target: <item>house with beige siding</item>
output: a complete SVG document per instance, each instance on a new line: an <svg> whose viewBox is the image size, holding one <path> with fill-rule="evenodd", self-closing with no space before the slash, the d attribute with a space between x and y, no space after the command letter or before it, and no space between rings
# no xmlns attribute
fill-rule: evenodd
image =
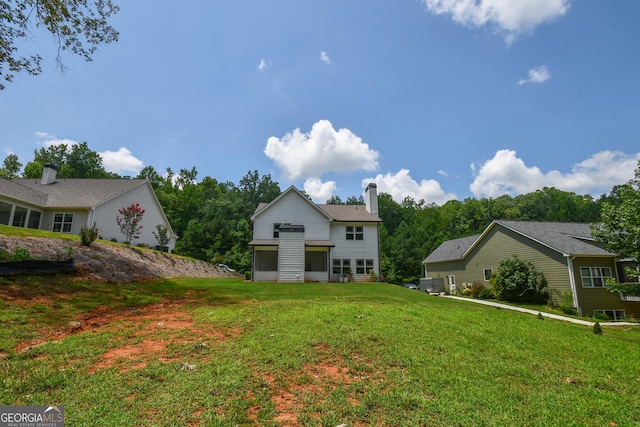
<svg viewBox="0 0 640 427"><path fill-rule="evenodd" d="M252 248L252 280L258 281L298 282L370 281L373 272L378 277L380 273L379 250L379 226L377 188L375 184L369 184L365 191L365 205L346 205L316 204L294 187L290 187L269 204L263 203L258 206L251 218L253 225L253 239L249 244Z"/></svg>
<svg viewBox="0 0 640 427"><path fill-rule="evenodd" d="M83 226L91 227L95 222L101 239L123 241L124 237L116 220L119 209L138 203L145 210L141 224L143 228L140 237L131 243L156 247L158 243L153 233L159 224L167 227L170 239L167 250L174 250L177 237L174 233L149 181L145 179L58 179L56 165L46 163L41 179L26 178L9 180L0 179L0 224L46 230L77 235Z"/></svg>
<svg viewBox="0 0 640 427"><path fill-rule="evenodd" d="M571 297L574 306L582 316L592 316L594 312L604 312L614 321L632 317L640 317L640 297L633 297L611 292L606 288L606 281L609 277L625 282L623 265L625 261L618 259L616 254L607 251L592 238L590 224L580 223L563 223L495 220L481 234L447 241L443 243L423 261L425 269L425 278L432 277L444 278L446 290L452 293L459 292L471 283L480 282L487 288L491 287L489 280L501 261L516 255L520 259L532 262L536 269L544 274L554 303L559 303L563 295Z"/></svg>

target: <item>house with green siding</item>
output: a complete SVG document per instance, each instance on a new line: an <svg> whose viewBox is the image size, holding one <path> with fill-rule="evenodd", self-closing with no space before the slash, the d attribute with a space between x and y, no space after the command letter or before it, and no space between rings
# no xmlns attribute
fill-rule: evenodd
<svg viewBox="0 0 640 427"><path fill-rule="evenodd" d="M516 255L522 260L529 261L543 274L548 283L553 303L558 304L563 296L571 298L574 306L582 316L591 316L596 312L606 313L613 321L640 317L640 298L611 292L606 287L606 281L609 277L625 282L623 264L628 261L618 259L617 255L608 251L591 236L590 223L566 223L495 220L481 234L447 241L443 243L423 261L426 278L443 278L448 292L456 293L475 282L480 282L486 289L491 287L489 280L501 261Z"/></svg>

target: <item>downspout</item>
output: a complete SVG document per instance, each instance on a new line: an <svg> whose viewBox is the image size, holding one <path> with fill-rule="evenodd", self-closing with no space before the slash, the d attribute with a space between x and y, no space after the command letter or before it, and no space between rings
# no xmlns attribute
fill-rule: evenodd
<svg viewBox="0 0 640 427"><path fill-rule="evenodd" d="M382 281L381 280L381 260L380 239L380 224L378 221L377 226L377 238L378 242L377 246L378 254L377 258L378 260L378 273L377 271L378 278L378 282Z"/></svg>
<svg viewBox="0 0 640 427"><path fill-rule="evenodd" d="M564 254L567 260L568 270L569 270L570 286L571 288L574 307L578 310L579 315L582 315L582 310L578 303L578 300L576 288L575 273L573 266L573 261L575 257L568 254Z"/></svg>

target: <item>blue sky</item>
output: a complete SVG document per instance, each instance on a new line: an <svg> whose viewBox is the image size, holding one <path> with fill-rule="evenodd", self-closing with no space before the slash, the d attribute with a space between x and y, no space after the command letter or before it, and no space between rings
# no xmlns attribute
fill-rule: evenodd
<svg viewBox="0 0 640 427"><path fill-rule="evenodd" d="M284 189L293 184L321 203L334 194L342 198L361 194L368 181L400 202L406 195L429 203L527 193L546 186L596 197L631 179L640 154L640 2L617 0L326 0L321 2L237 0L228 2L194 1L187 7L161 0L125 2L112 24L121 32L119 42L101 47L90 64L63 53L64 76L55 67L56 46L49 35L37 31L21 46L23 54L39 50L45 60L43 76L18 75L0 94L0 148L3 156L16 153L23 164L33 159L33 151L50 144L87 142L90 148L100 153L107 169L122 175L136 175L143 166L152 166L159 171L197 168L199 181L206 176L236 183L250 170L269 175Z"/></svg>

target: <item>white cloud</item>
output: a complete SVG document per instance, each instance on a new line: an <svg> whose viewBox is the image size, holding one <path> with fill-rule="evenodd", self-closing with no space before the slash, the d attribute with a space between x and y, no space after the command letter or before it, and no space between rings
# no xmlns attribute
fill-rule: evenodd
<svg viewBox="0 0 640 427"><path fill-rule="evenodd" d="M451 193L445 193L438 182L434 180L421 180L419 183L409 175L410 171L406 169L402 169L395 174L389 173L384 175L380 174L372 178L367 178L362 181L363 189L368 184L372 182L377 183L377 187L379 194L383 192L391 195L395 202L401 203L406 197L410 197L417 201L423 200L427 203L434 203L440 205L446 202L457 198L455 194Z"/></svg>
<svg viewBox="0 0 640 427"><path fill-rule="evenodd" d="M519 80L518 84L521 85L528 83L542 83L547 80L551 77L549 72L546 66L539 66L529 70L528 74L528 78L524 78Z"/></svg>
<svg viewBox="0 0 640 427"><path fill-rule="evenodd" d="M259 70L262 71L265 69L268 64L266 60L265 59L261 59L257 67L258 67Z"/></svg>
<svg viewBox="0 0 640 427"><path fill-rule="evenodd" d="M38 141L38 145L44 148L48 148L54 145L59 145L63 144L67 146L67 150L71 149L75 145L79 145L79 142L71 139L60 139L53 135L47 132L37 131L39 132L35 132L35 136L41 141Z"/></svg>
<svg viewBox="0 0 640 427"><path fill-rule="evenodd" d="M103 161L103 165L107 171L119 174L126 172L131 172L136 174L140 172L144 166L143 162L135 157L128 148L122 147L116 152L108 150L103 152L98 153L101 157Z"/></svg>
<svg viewBox="0 0 640 427"><path fill-rule="evenodd" d="M431 13L450 15L454 21L466 26L474 28L489 25L504 37L507 43L511 43L520 34L532 31L539 25L564 15L570 7L570 0L421 0Z"/></svg>
<svg viewBox="0 0 640 427"><path fill-rule="evenodd" d="M326 51L322 51L320 54L320 59L327 64L331 64L331 60Z"/></svg>
<svg viewBox="0 0 640 427"><path fill-rule="evenodd" d="M336 190L337 187L335 181L331 181L323 182L318 178L310 178L305 181L303 188L305 192L317 203L325 203L329 199L330 199Z"/></svg>
<svg viewBox="0 0 640 427"><path fill-rule="evenodd" d="M283 172L285 179L292 181L299 179L318 178L328 172L354 172L359 170L374 171L378 169L379 152L373 150L356 135L348 129L340 129L336 131L328 120L320 120L313 125L310 133L302 133L299 128L281 138L272 136L268 139L264 152Z"/></svg>
<svg viewBox="0 0 640 427"><path fill-rule="evenodd" d="M442 176L447 177L448 175L448 173L446 171L442 170L438 170L437 173Z"/></svg>
<svg viewBox="0 0 640 427"><path fill-rule="evenodd" d="M481 165L471 164L475 177L470 187L471 192L477 197L496 197L507 194L512 195L529 193L545 187L551 187L580 194L591 194L595 196L608 192L616 185L623 184L633 177L637 162L640 158L640 153L630 155L617 151L604 151L596 153L589 158L579 163L573 165L571 172L564 174L556 170L543 173L538 167L526 165L522 159L516 157L516 151L505 149L497 152L493 158Z"/></svg>

